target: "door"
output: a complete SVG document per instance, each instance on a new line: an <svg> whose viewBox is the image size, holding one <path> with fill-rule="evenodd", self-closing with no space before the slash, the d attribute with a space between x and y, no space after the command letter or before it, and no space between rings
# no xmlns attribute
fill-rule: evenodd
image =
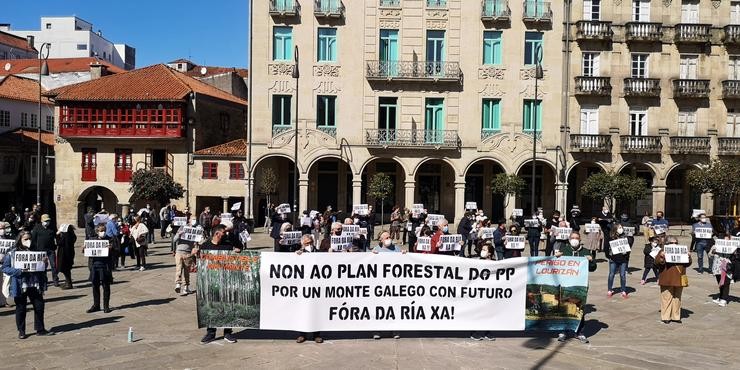
<svg viewBox="0 0 740 370"><path fill-rule="evenodd" d="M425 121L425 143L440 143L444 141L444 100L441 98L426 98Z"/></svg>
<svg viewBox="0 0 740 370"><path fill-rule="evenodd" d="M378 138L380 143L388 142L395 142L397 139L396 125L397 115L397 97L379 97Z"/></svg>
<svg viewBox="0 0 740 370"><path fill-rule="evenodd" d="M439 75L444 71L443 66L445 50L444 39L445 41L445 31L436 31L427 31L426 54L426 59L427 65L426 67L427 75Z"/></svg>
<svg viewBox="0 0 740 370"><path fill-rule="evenodd" d="M740 1L732 1L730 4L730 24L735 25L736 25L740 24Z"/></svg>
<svg viewBox="0 0 740 370"><path fill-rule="evenodd" d="M646 136L648 131L647 112L645 111L631 111L630 114L630 136Z"/></svg>
<svg viewBox="0 0 740 370"><path fill-rule="evenodd" d="M688 23L695 24L699 22L699 0L683 0L681 6L681 23Z"/></svg>
<svg viewBox="0 0 740 370"><path fill-rule="evenodd" d="M380 71L381 75L390 76L396 76L398 73L398 61L399 57L398 52L398 30L380 30L380 48L379 53Z"/></svg>
<svg viewBox="0 0 740 370"><path fill-rule="evenodd" d="M583 10L583 20L590 21L596 21L600 20L600 0L584 0L583 5L584 5Z"/></svg>
<svg viewBox="0 0 740 370"><path fill-rule="evenodd" d="M592 77L596 77L600 76L600 57L599 53L592 53L583 53L583 59L582 64L583 72L583 76Z"/></svg>
<svg viewBox="0 0 740 370"><path fill-rule="evenodd" d="M595 107L581 108L581 129L580 131L581 135L599 135L598 120L598 108ZM579 141L578 145L583 148L594 148L598 147L598 137L583 136L579 136Z"/></svg>
<svg viewBox="0 0 740 370"><path fill-rule="evenodd" d="M698 57L694 55L690 56L682 55L680 62L680 79L697 79L697 69Z"/></svg>
<svg viewBox="0 0 740 370"><path fill-rule="evenodd" d="M696 122L696 111L680 111L678 117L678 136L682 136L691 137L695 136Z"/></svg>
<svg viewBox="0 0 740 370"><path fill-rule="evenodd" d="M728 80L740 80L740 57L738 56L730 56L729 58L728 69Z"/></svg>

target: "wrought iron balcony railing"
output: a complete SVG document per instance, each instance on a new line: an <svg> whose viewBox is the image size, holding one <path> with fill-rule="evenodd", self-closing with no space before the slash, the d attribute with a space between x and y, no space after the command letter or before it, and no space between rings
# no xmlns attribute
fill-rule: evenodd
<svg viewBox="0 0 740 370"><path fill-rule="evenodd" d="M501 129L487 129L485 128L481 130L481 141L483 141L487 139L500 133L501 133Z"/></svg>
<svg viewBox="0 0 740 370"><path fill-rule="evenodd" d="M675 28L674 42L679 43L709 43L711 35L710 31L712 26L709 24L677 24Z"/></svg>
<svg viewBox="0 0 740 370"><path fill-rule="evenodd" d="M511 11L509 7L508 0L482 0L481 21L498 21L509 20L511 15Z"/></svg>
<svg viewBox="0 0 740 370"><path fill-rule="evenodd" d="M676 154L708 154L710 149L710 141L709 137L691 137L675 136L677 137L670 137L671 153Z"/></svg>
<svg viewBox="0 0 740 370"><path fill-rule="evenodd" d="M545 2L537 0L528 0L523 2L523 21L528 22L535 22L550 23L552 22L553 14L550 2Z"/></svg>
<svg viewBox="0 0 740 370"><path fill-rule="evenodd" d="M273 16L295 16L299 15L300 11L300 3L296 0L270 0L269 7L269 14Z"/></svg>
<svg viewBox="0 0 740 370"><path fill-rule="evenodd" d="M336 126L317 126L317 130L326 134L333 137L336 137Z"/></svg>
<svg viewBox="0 0 740 370"><path fill-rule="evenodd" d="M367 61L366 78L369 80L394 80L417 81L451 81L460 82L462 79L462 72L458 62L424 62L402 61Z"/></svg>
<svg viewBox="0 0 740 370"><path fill-rule="evenodd" d="M377 147L386 148L390 147L397 148L418 148L422 147L431 148L447 148L445 149L458 148L460 145L460 140L457 131L451 130L424 130L402 129L366 129L365 144L370 147Z"/></svg>
<svg viewBox="0 0 740 370"><path fill-rule="evenodd" d="M624 94L628 97L660 97L661 89L659 79L649 78L624 78Z"/></svg>
<svg viewBox="0 0 740 370"><path fill-rule="evenodd" d="M578 76L575 79L575 95L602 96L610 96L612 88L609 77Z"/></svg>
<svg viewBox="0 0 740 370"><path fill-rule="evenodd" d="M579 134L570 134L570 147L572 151L587 152L611 152L612 148L611 135L601 135Z"/></svg>
<svg viewBox="0 0 740 370"><path fill-rule="evenodd" d="M736 45L740 44L740 25L728 25L724 27L724 32L722 40L725 44L732 45Z"/></svg>
<svg viewBox="0 0 740 370"><path fill-rule="evenodd" d="M662 149L661 136L638 136L624 135L620 137L620 147L622 153L633 153L656 154L660 153Z"/></svg>
<svg viewBox="0 0 740 370"><path fill-rule="evenodd" d="M612 22L604 21L578 21L576 24L576 38L579 40L611 40L613 35L612 26Z"/></svg>
<svg viewBox="0 0 740 370"><path fill-rule="evenodd" d="M379 0L379 7L384 8L401 8L401 0Z"/></svg>
<svg viewBox="0 0 740 370"><path fill-rule="evenodd" d="M674 94L674 98L708 98L710 93L709 80L689 79L679 79L673 81Z"/></svg>
<svg viewBox="0 0 740 370"><path fill-rule="evenodd" d="M718 150L719 154L728 155L740 155L740 137L719 137L718 140Z"/></svg>
<svg viewBox="0 0 740 370"><path fill-rule="evenodd" d="M314 15L318 18L340 18L344 16L345 8L343 4L340 0L314 0Z"/></svg>
<svg viewBox="0 0 740 370"><path fill-rule="evenodd" d="M288 131L293 130L293 126L291 125L273 125L272 128L272 136L274 137Z"/></svg>
<svg viewBox="0 0 740 370"><path fill-rule="evenodd" d="M723 99L740 99L740 80L726 80L722 82Z"/></svg>
<svg viewBox="0 0 740 370"><path fill-rule="evenodd" d="M625 35L627 41L631 41L638 42L642 41L647 42L655 42L660 41L663 35L662 28L662 23L652 22L629 22L625 24L626 31Z"/></svg>
<svg viewBox="0 0 740 370"><path fill-rule="evenodd" d="M447 0L426 0L426 6L427 8L442 9L447 8Z"/></svg>

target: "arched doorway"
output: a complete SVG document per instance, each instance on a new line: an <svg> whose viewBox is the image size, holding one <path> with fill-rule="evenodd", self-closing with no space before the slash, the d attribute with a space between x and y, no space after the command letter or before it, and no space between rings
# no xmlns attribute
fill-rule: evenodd
<svg viewBox="0 0 740 370"><path fill-rule="evenodd" d="M688 184L687 177L688 171L694 167L687 165L680 165L670 171L666 179L666 190L665 213L666 218L672 221L677 221L691 223L692 209L701 209L701 191L696 191Z"/></svg>
<svg viewBox="0 0 740 370"><path fill-rule="evenodd" d="M620 172L620 174L629 175L645 179L646 189L644 196L636 201L632 202L622 202L622 205L618 202L615 214L627 213L631 219L639 219L645 215L651 215L653 206L652 188L653 184L654 174L650 167L643 164L633 163L625 166Z"/></svg>
<svg viewBox="0 0 740 370"><path fill-rule="evenodd" d="M84 216L89 206L96 213L102 210L104 210L110 213L120 213L118 206L118 197L108 188L101 186L93 186L84 190L78 197L78 227L84 227Z"/></svg>
<svg viewBox="0 0 740 370"><path fill-rule="evenodd" d="M352 172L350 166L343 160L336 158L323 158L313 163L309 171L309 178L308 205L309 209L324 212L330 204L335 211L342 210L344 211L351 210L352 204Z"/></svg>
<svg viewBox="0 0 740 370"><path fill-rule="evenodd" d="M581 210L582 216L586 218L596 215L601 211L603 204L603 199L595 199L582 194L581 188L586 180L592 175L604 171L600 166L592 162L581 162L571 169L568 175L568 185L567 206L570 207L577 204Z"/></svg>
<svg viewBox="0 0 740 370"><path fill-rule="evenodd" d="M361 196L360 203L372 205L376 214L376 221L380 221L381 213L382 210L383 223L389 222L391 209L395 205L410 208L413 200L407 201L405 195L405 186L404 182L406 175L403 166L393 159L387 158L378 158L367 164L364 168L362 174ZM383 203L381 208L381 200L372 198L368 194L368 185L373 176L378 173L384 173L389 176L394 186L392 193ZM350 213L352 204L348 204ZM355 204L359 202L353 201Z"/></svg>
<svg viewBox="0 0 740 370"><path fill-rule="evenodd" d="M441 214L445 215L450 223L456 222L452 219L455 215L455 189L454 184L455 172L452 166L443 160L433 159L424 162L418 166L415 175L415 181L416 185L415 194L415 198L418 203L422 203L430 213Z"/></svg>
<svg viewBox="0 0 740 370"><path fill-rule="evenodd" d="M525 187L517 200L517 207L524 210L525 215L533 211L538 207L542 207L546 218L555 210L556 201L555 176L554 170L548 163L537 160L535 167L535 205L531 204L532 185L532 166L531 161L527 162L519 169L518 174L525 182ZM560 210L562 213L566 210Z"/></svg>
<svg viewBox="0 0 740 370"><path fill-rule="evenodd" d="M494 160L485 159L474 162L467 170L465 176L465 202L476 202L479 208L483 210L493 221L505 217L505 196L491 193L491 183L495 176L505 172L504 168Z"/></svg>
<svg viewBox="0 0 740 370"><path fill-rule="evenodd" d="M278 155L272 155L260 159L255 165L253 174L254 180L253 213L258 216L255 221L257 225L264 224L268 202L277 205L283 203L287 203L293 206L295 184L294 177L294 162L289 158ZM273 172L275 181L267 181L271 176L266 176L269 170Z"/></svg>

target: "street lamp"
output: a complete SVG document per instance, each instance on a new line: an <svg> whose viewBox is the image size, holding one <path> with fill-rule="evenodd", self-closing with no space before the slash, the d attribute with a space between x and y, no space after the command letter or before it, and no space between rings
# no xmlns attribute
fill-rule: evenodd
<svg viewBox="0 0 740 370"><path fill-rule="evenodd" d="M48 76L49 72L47 62L49 56L51 43L43 43L39 49L38 54L39 69L38 76L39 93L38 108L37 131L38 136L37 139L37 170L36 203L41 205L41 197L42 173L41 166L42 168L41 155L41 143L42 139L41 132L41 126L42 106L41 102L42 98L42 85L41 80L42 76ZM46 55L43 54L44 47L46 47Z"/></svg>
<svg viewBox="0 0 740 370"><path fill-rule="evenodd" d="M534 105L533 122L530 123L532 134L533 143L532 152L532 167L531 190L531 199L532 213L535 214L536 210L535 184L536 182L536 150L538 111L540 104L538 101L538 83L539 79L543 78L543 71L541 63L542 61L542 49L541 45L537 45L535 49L535 59L536 61L534 78L535 80Z"/></svg>
<svg viewBox="0 0 740 370"><path fill-rule="evenodd" d="M299 79L300 75L299 70L299 52L297 44L294 48L294 59L295 63L292 74L292 78L294 78L296 82L295 111L294 143L294 190L293 188L294 196L294 201L293 208L295 223L293 224L297 226L298 218L298 199L299 195L298 186L299 188L298 181L299 178L298 173L298 109L299 85Z"/></svg>

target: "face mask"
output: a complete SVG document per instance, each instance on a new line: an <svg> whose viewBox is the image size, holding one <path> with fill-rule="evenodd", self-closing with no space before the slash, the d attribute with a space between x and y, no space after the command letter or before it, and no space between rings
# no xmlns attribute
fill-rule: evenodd
<svg viewBox="0 0 740 370"><path fill-rule="evenodd" d="M30 248L31 244L31 240L29 239L22 241L22 245L27 248Z"/></svg>
<svg viewBox="0 0 740 370"><path fill-rule="evenodd" d="M597 222L595 220L590 220L592 221L589 223L594 224Z"/></svg>
<svg viewBox="0 0 740 370"><path fill-rule="evenodd" d="M191 223L190 221L191 226L195 226L197 222L196 220L191 220Z"/></svg>
<svg viewBox="0 0 740 370"><path fill-rule="evenodd" d="M480 257L484 259L487 259L489 254L487 250L482 250L480 254Z"/></svg>
<svg viewBox="0 0 740 370"><path fill-rule="evenodd" d="M623 227L622 229L621 227L617 229L618 234L622 234L624 232Z"/></svg>
<svg viewBox="0 0 740 370"><path fill-rule="evenodd" d="M120 222L117 222L117 224L119 227L122 226L122 222L118 221Z"/></svg>
<svg viewBox="0 0 740 370"><path fill-rule="evenodd" d="M308 245L304 245L304 250L310 252L313 250L313 246L310 244Z"/></svg>
<svg viewBox="0 0 740 370"><path fill-rule="evenodd" d="M580 240L572 239L571 240L570 238L569 243L572 247L576 247L580 245Z"/></svg>
<svg viewBox="0 0 740 370"><path fill-rule="evenodd" d="M385 247L387 247L391 246L392 242L390 239L385 239L383 243Z"/></svg>
<svg viewBox="0 0 740 370"><path fill-rule="evenodd" d="M98 232L98 236L101 238L105 237L105 234L107 233L103 232Z"/></svg>
<svg viewBox="0 0 740 370"><path fill-rule="evenodd" d="M448 226L444 226L442 230L444 231L442 232L446 232L444 233L448 232L449 229Z"/></svg>
<svg viewBox="0 0 740 370"><path fill-rule="evenodd" d="M0 229L0 236L4 236L5 234L5 229Z"/></svg>
<svg viewBox="0 0 740 370"><path fill-rule="evenodd" d="M705 218L701 218L701 222L704 223L708 222L707 221L707 219Z"/></svg>
<svg viewBox="0 0 740 370"><path fill-rule="evenodd" d="M46 221L41 224L45 227L48 227L50 223L49 221Z"/></svg>
<svg viewBox="0 0 740 370"><path fill-rule="evenodd" d="M651 242L651 246L654 247L655 247L659 244L656 242Z"/></svg>
<svg viewBox="0 0 740 370"><path fill-rule="evenodd" d="M358 218L354 218L353 221L354 224L358 224L359 223L359 219Z"/></svg>

